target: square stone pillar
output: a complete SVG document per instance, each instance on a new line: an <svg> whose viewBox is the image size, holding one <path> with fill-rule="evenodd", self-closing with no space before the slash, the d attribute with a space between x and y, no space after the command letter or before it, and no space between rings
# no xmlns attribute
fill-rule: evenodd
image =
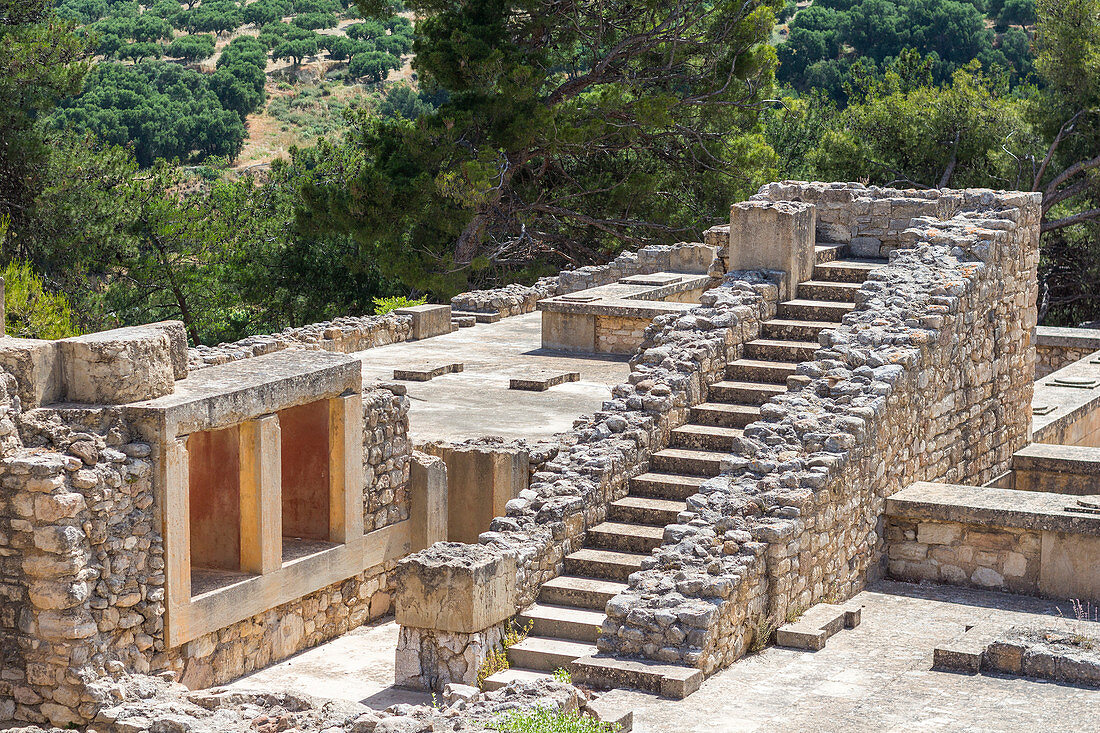
<svg viewBox="0 0 1100 733"><path fill-rule="evenodd" d="M444 460L418 451L413 453L410 468L410 525L411 547L414 552L424 549L438 542L447 540L448 510L448 487L447 470Z"/></svg>
<svg viewBox="0 0 1100 733"><path fill-rule="evenodd" d="M500 648L505 622L516 613L516 561L514 556L488 546L438 542L433 547L406 558L399 563L396 581L395 615L401 629L396 656L395 684L404 687L439 690L449 683L476 684L478 669L490 652Z"/></svg>
<svg viewBox="0 0 1100 733"><path fill-rule="evenodd" d="M763 201L745 201L731 206L728 270L776 270L786 272L788 277L780 289L779 301L793 299L798 283L810 279L815 262L815 233L816 209L813 204L788 201L773 202Z"/></svg>

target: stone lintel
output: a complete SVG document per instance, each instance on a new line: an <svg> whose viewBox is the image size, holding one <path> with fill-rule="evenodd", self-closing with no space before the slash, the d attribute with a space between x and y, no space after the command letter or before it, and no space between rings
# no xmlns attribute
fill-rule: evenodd
<svg viewBox="0 0 1100 733"><path fill-rule="evenodd" d="M1100 448L1088 446L1041 444L1033 443L1013 454L1012 461L1012 469L1018 470L1060 472L1100 476Z"/></svg>
<svg viewBox="0 0 1100 733"><path fill-rule="evenodd" d="M144 439L155 442L170 437L229 426L263 415L277 412L286 408L337 397L350 392L360 392L362 381L362 362L350 356L323 351L284 350L266 355L202 369L176 384L174 393L155 399L134 403L126 407L127 416L138 425Z"/></svg>
<svg viewBox="0 0 1100 733"><path fill-rule="evenodd" d="M516 561L515 556L487 546L448 542L440 543L406 558L398 564L395 605L397 622L402 626L461 633L474 633L493 627L516 613Z"/></svg>
<svg viewBox="0 0 1100 733"><path fill-rule="evenodd" d="M1036 346L1072 348L1079 349L1100 350L1100 329L1069 328L1064 327L1037 326L1036 331Z"/></svg>

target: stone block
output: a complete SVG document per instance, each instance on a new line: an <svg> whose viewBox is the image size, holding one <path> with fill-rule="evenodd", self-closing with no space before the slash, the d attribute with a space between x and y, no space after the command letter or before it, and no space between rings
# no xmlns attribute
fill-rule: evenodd
<svg viewBox="0 0 1100 733"><path fill-rule="evenodd" d="M110 330L62 340L58 342L62 358L62 376L67 401L97 404L120 404L158 398L173 392L178 357L172 354L179 346L170 330L156 324Z"/></svg>
<svg viewBox="0 0 1100 733"><path fill-rule="evenodd" d="M673 272L679 272L701 274L707 274L714 262L718 258L720 249L718 246L699 243L682 243L675 246L670 253L670 259L669 270Z"/></svg>
<svg viewBox="0 0 1100 733"><path fill-rule="evenodd" d="M542 348L555 350L594 353L596 349L596 314L583 314L542 311Z"/></svg>
<svg viewBox="0 0 1100 733"><path fill-rule="evenodd" d="M25 410L59 401L63 396L63 384L61 354L58 341L0 337L0 365L15 377L17 384L17 393Z"/></svg>
<svg viewBox="0 0 1100 733"><path fill-rule="evenodd" d="M493 518L505 515L507 502L515 498L529 485L530 451L519 447L495 446L490 448L443 444L426 444L422 450L445 460L447 470L448 516L447 539L459 542L476 543L480 534L488 529Z"/></svg>
<svg viewBox="0 0 1100 733"><path fill-rule="evenodd" d="M551 387L566 383L579 381L580 372L558 372L542 370L540 371L533 371L521 377L510 379L509 389L525 391L545 391Z"/></svg>
<svg viewBox="0 0 1100 733"><path fill-rule="evenodd" d="M410 501L411 547L413 551L419 551L447 538L448 508L448 486L446 465L441 458L414 451L410 465Z"/></svg>
<svg viewBox="0 0 1100 733"><path fill-rule="evenodd" d="M961 538L961 525L954 524L922 522L918 527L917 538L918 543L937 545L950 545L955 543Z"/></svg>
<svg viewBox="0 0 1100 733"><path fill-rule="evenodd" d="M442 363L431 362L394 370L394 380L425 382L445 374L458 373L464 371L464 363L460 362Z"/></svg>
<svg viewBox="0 0 1100 733"><path fill-rule="evenodd" d="M1039 592L1046 596L1066 599L1073 598L1100 602L1100 575L1095 571L1100 565L1100 536L1043 531L1039 575Z"/></svg>
<svg viewBox="0 0 1100 733"><path fill-rule="evenodd" d="M756 200L738 203L731 206L729 253L729 270L776 270L788 273L788 284L780 293L780 302L792 298L795 285L810 278L815 264L815 228L816 206L801 202L768 202Z"/></svg>
<svg viewBox="0 0 1100 733"><path fill-rule="evenodd" d="M443 305L425 304L403 308L393 310L396 315L406 315L411 316L412 320L411 340L418 340L451 332L451 305Z"/></svg>
<svg viewBox="0 0 1100 733"><path fill-rule="evenodd" d="M516 561L514 556L486 546L454 543L438 543L432 547L403 559L398 565L395 607L396 620L401 626L461 633L479 632L495 625L514 615L516 611Z"/></svg>

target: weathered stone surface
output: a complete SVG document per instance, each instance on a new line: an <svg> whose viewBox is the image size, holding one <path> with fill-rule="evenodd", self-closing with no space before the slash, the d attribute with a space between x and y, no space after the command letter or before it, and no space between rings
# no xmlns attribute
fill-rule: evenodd
<svg viewBox="0 0 1100 733"><path fill-rule="evenodd" d="M165 329L154 325L117 329L64 339L59 342L65 395L68 401L98 404L120 404L159 397L172 393L179 358L175 329Z"/></svg>
<svg viewBox="0 0 1100 733"><path fill-rule="evenodd" d="M403 560L398 565L396 606L398 623L404 626L469 634L482 631L498 624L514 614L516 591L516 564L514 556L486 546L453 543L439 543ZM455 554L460 554L462 562L455 562Z"/></svg>

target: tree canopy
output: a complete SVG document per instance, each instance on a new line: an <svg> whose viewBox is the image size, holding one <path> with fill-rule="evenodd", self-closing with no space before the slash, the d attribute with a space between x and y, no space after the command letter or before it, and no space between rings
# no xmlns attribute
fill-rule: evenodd
<svg viewBox="0 0 1100 733"><path fill-rule="evenodd" d="M397 120L363 120L357 131L357 154L333 183L306 187L314 223L354 234L387 274L440 295L464 286L472 273L489 265L517 269L579 259L632 244L699 236L726 204L768 176L773 157L758 132L759 110L771 81L775 55L767 43L777 5L733 2L689 2L672 5L634 0L574 3L567 8L544 0L418 0L408 5L418 16L414 66L421 80L429 80L449 92L448 102L413 125ZM362 3L365 18L381 8Z"/></svg>

